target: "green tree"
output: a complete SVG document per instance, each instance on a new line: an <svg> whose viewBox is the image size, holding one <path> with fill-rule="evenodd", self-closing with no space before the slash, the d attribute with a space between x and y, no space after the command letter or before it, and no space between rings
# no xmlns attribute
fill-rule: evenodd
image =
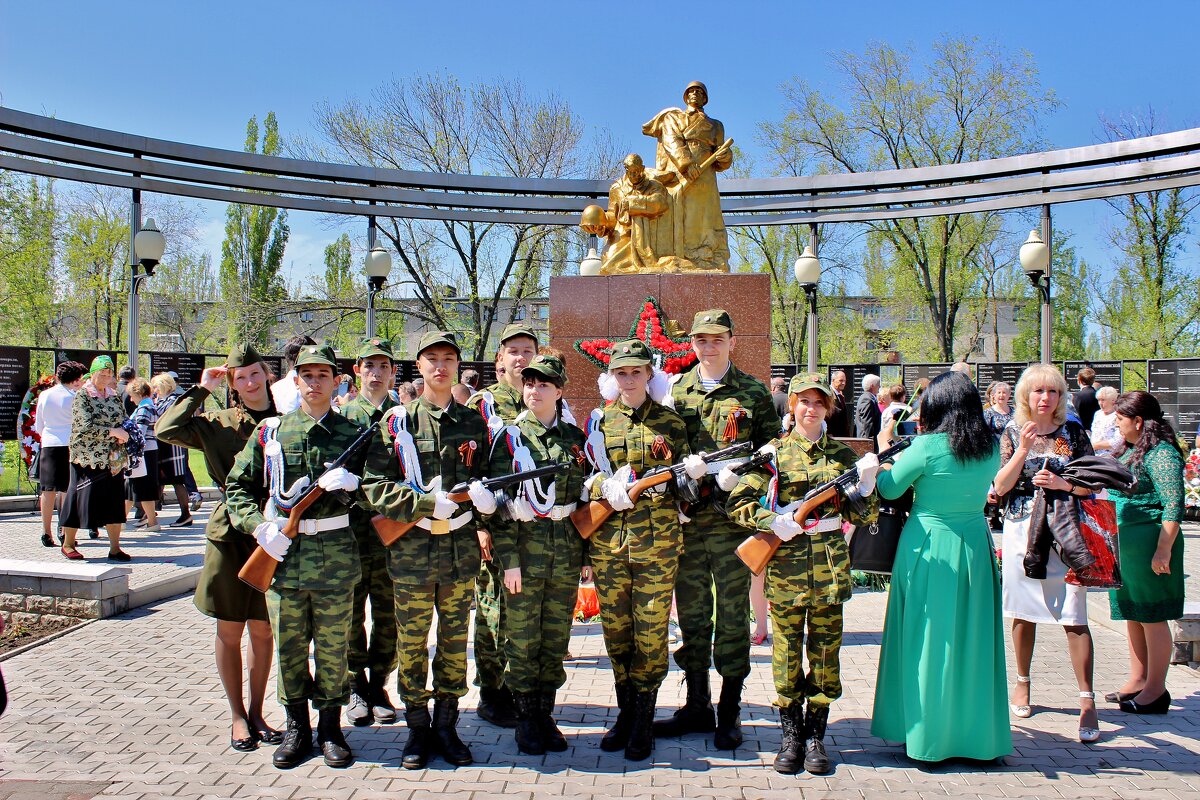
<svg viewBox="0 0 1200 800"><path fill-rule="evenodd" d="M56 261L58 246L56 235L59 213L53 181L36 178L27 178L0 171L0 303L5 310L0 316L0 340L10 344L32 345L58 341L62 329L56 323L57 276Z"/></svg>
<svg viewBox="0 0 1200 800"><path fill-rule="evenodd" d="M87 186L72 198L64 221L63 258L67 282L72 287L65 309L70 318L66 325L79 339L80 344L100 349L123 350L127 308L129 269L127 265L129 244L128 201L120 191L99 186Z"/></svg>
<svg viewBox="0 0 1200 800"><path fill-rule="evenodd" d="M348 234L343 232L339 238L324 248L325 271L324 276L324 295L330 299L350 299L360 293L360 287L356 285L353 274L353 256L351 240Z"/></svg>
<svg viewBox="0 0 1200 800"><path fill-rule="evenodd" d="M280 273L289 233L285 210L232 203L228 208L219 274L223 298L229 311L229 339L237 341L249 341L265 346L274 313L273 304L286 297L286 287ZM249 119L244 150L251 153L260 152L265 155L281 155L281 145L275 112L269 112L261 129L255 116Z"/></svg>

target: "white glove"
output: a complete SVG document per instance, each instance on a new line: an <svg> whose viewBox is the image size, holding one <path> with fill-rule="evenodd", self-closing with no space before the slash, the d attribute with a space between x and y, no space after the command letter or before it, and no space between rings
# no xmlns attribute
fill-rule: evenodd
<svg viewBox="0 0 1200 800"><path fill-rule="evenodd" d="M864 497L872 493L875 487L875 479L880 466L877 455L873 453L868 453L856 462L855 466L859 475L858 492Z"/></svg>
<svg viewBox="0 0 1200 800"><path fill-rule="evenodd" d="M327 492L343 491L352 492L358 488L360 482L359 477L340 467L335 469L328 470L319 477L317 482L319 486Z"/></svg>
<svg viewBox="0 0 1200 800"><path fill-rule="evenodd" d="M432 515L434 519L447 520L453 517L458 510L458 504L451 500L446 492L440 490L435 493L435 507Z"/></svg>
<svg viewBox="0 0 1200 800"><path fill-rule="evenodd" d="M468 489L468 494L475 507L481 514L490 515L496 512L497 508L497 504L494 493L483 485L482 481L477 480L470 483Z"/></svg>
<svg viewBox="0 0 1200 800"><path fill-rule="evenodd" d="M508 502L507 507L509 513L510 519L519 522L532 522L536 517L532 507L525 497L518 497Z"/></svg>
<svg viewBox="0 0 1200 800"><path fill-rule="evenodd" d="M272 520L261 523L255 528L254 535L257 542L261 548L277 561L282 561L292 542L287 536L282 533L277 522Z"/></svg>
<svg viewBox="0 0 1200 800"><path fill-rule="evenodd" d="M730 466L724 466L717 475L716 481L719 488L726 493L732 492L736 488L740 481L740 476L736 474Z"/></svg>
<svg viewBox="0 0 1200 800"><path fill-rule="evenodd" d="M772 522L771 527L772 532L784 542L789 541L797 535L803 532L802 526L794 520L792 514L788 513L778 514Z"/></svg>
<svg viewBox="0 0 1200 800"><path fill-rule="evenodd" d="M628 465L621 467L611 478L605 479L601 485L601 492L604 499L608 501L614 511L626 511L634 507L633 501L629 498L627 490L629 476L631 475L631 467Z"/></svg>
<svg viewBox="0 0 1200 800"><path fill-rule="evenodd" d="M685 457L682 462L687 475L694 480L699 480L707 474L708 470L708 466L703 459L702 454L693 454Z"/></svg>

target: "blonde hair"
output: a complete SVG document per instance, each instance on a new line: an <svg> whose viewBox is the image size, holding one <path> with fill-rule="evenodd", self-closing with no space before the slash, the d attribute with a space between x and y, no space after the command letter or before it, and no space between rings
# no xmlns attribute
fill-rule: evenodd
<svg viewBox="0 0 1200 800"><path fill-rule="evenodd" d="M1111 386L1103 386L1096 392L1097 399L1111 399L1115 401L1118 396L1117 390Z"/></svg>
<svg viewBox="0 0 1200 800"><path fill-rule="evenodd" d="M1019 426L1031 420L1032 415L1029 400L1030 393L1034 388L1042 386L1057 389L1060 395L1058 405L1053 414L1054 423L1061 426L1066 420L1068 397L1067 384L1061 372L1054 365L1044 364L1037 364L1027 368L1022 374L1014 392L1015 415L1014 422Z"/></svg>
<svg viewBox="0 0 1200 800"><path fill-rule="evenodd" d="M161 373L154 376L150 381L150 386L163 397L169 395L176 389L176 382L171 376L166 373Z"/></svg>

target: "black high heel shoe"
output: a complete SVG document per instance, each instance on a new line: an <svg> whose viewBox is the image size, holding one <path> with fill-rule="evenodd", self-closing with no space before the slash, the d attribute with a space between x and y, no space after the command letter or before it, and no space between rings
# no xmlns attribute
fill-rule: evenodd
<svg viewBox="0 0 1200 800"><path fill-rule="evenodd" d="M1156 699L1148 703L1139 703L1132 699L1127 700L1120 702L1119 707L1121 711L1136 714L1164 714L1168 713L1171 700L1169 691L1165 691Z"/></svg>
<svg viewBox="0 0 1200 800"><path fill-rule="evenodd" d="M1138 691L1125 693L1117 692L1112 692L1108 693L1104 696L1104 700L1109 703L1120 703L1132 699L1138 695Z"/></svg>

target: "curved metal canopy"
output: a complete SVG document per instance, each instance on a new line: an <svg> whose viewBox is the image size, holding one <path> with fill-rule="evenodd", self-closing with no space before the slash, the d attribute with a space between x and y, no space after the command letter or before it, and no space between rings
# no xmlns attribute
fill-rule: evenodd
<svg viewBox="0 0 1200 800"><path fill-rule="evenodd" d="M0 168L29 174L223 202L244 203L334 214L527 225L577 225L582 207L608 195L608 181L447 174L299 160L173 142L102 129L0 107ZM1200 132L1199 128L1141 138L990 160L923 168L788 178L721 180L720 187L727 226L869 221L1009 209L1103 198L1200 184Z"/></svg>

